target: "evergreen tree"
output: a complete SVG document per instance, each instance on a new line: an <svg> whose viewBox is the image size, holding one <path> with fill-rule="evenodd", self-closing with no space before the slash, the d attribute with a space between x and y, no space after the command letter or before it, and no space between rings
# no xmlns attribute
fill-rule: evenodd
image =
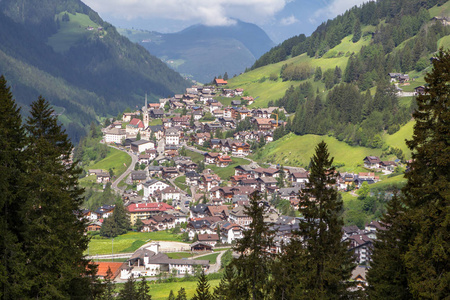
<svg viewBox="0 0 450 300"><path fill-rule="evenodd" d="M450 105L449 101L450 87L450 52L441 50L433 62L433 70L424 77L427 84L424 95L419 95L417 99L418 108L413 115L415 121L413 139L406 142L412 153L412 162L410 166L410 170L405 176L408 180L403 192L405 196L404 201L409 210L408 215L412 227L416 229L416 233L413 237L404 258L407 269L409 286L414 298L429 299L446 298L450 293L450 234L448 218L450 214L450 138Z"/></svg>
<svg viewBox="0 0 450 300"><path fill-rule="evenodd" d="M145 278L144 276L141 281L138 284L137 288L137 292L138 298L137 296L136 300L151 300L150 289L148 282Z"/></svg>
<svg viewBox="0 0 450 300"><path fill-rule="evenodd" d="M187 300L187 298L185 290L182 286L178 292L176 299L177 300Z"/></svg>
<svg viewBox="0 0 450 300"><path fill-rule="evenodd" d="M259 193L253 193L250 197L250 202L249 206L245 208L245 214L252 219L248 230L244 231L242 238L238 240L234 249L240 256L236 259L231 264L237 271L236 277L231 284L231 289L242 294L244 298L259 299L264 299L267 294L267 288L269 280L269 276L270 264L272 260L272 254L268 251L273 245L273 234L269 229L269 225L264 222L264 216L267 203L261 200Z"/></svg>
<svg viewBox="0 0 450 300"><path fill-rule="evenodd" d="M202 271L200 275L199 275L196 292L192 300L212 300L213 298L209 290L210 286L208 282L208 280L203 270Z"/></svg>
<svg viewBox="0 0 450 300"><path fill-rule="evenodd" d="M223 76L223 80L226 80L224 81L228 80L229 77L226 71Z"/></svg>
<svg viewBox="0 0 450 300"><path fill-rule="evenodd" d="M19 192L23 187L23 150L25 146L25 134L20 113L20 109L15 102L6 81L4 77L0 75L0 112L1 116L0 121L0 174L0 219L0 298L5 299L16 299L21 298L24 294L29 281L26 275L26 257L21 245L22 242L21 231L24 225L20 213L21 201Z"/></svg>
<svg viewBox="0 0 450 300"><path fill-rule="evenodd" d="M359 41L361 37L362 33L361 29L361 25L359 20L358 18L355 22L353 29L353 35L352 42L355 43Z"/></svg>
<svg viewBox="0 0 450 300"><path fill-rule="evenodd" d="M126 282L123 287L119 292L118 297L119 300L134 300L139 298L139 296L136 287L136 282L135 280L131 275Z"/></svg>
<svg viewBox="0 0 450 300"><path fill-rule="evenodd" d="M107 272L103 286L104 289L102 293L99 297L99 300L111 300L115 298L114 296L115 294L115 285L113 281L112 282L113 274L110 267L109 266Z"/></svg>
<svg viewBox="0 0 450 300"><path fill-rule="evenodd" d="M352 285L348 283L354 266L352 255L347 249L347 244L341 241L343 221L341 215L343 207L343 202L334 186L336 182L336 171L332 166L333 160L330 156L326 143L322 141L316 146L315 153L310 162L310 170L309 181L300 196L299 211L304 218L299 227L299 234L303 241L303 259L307 262L299 280L300 291L297 299L306 299L313 298L317 299L346 298L349 293L348 288Z"/></svg>
<svg viewBox="0 0 450 300"><path fill-rule="evenodd" d="M412 298L408 286L406 268L403 262L402 257L408 247L408 242L412 229L409 225L409 223L405 217L405 209L399 197L396 194L387 205L387 211L380 222L388 229L377 232L377 239L374 244L371 267L368 272L367 278L369 285L367 292L370 299L391 299L406 300Z"/></svg>
<svg viewBox="0 0 450 300"><path fill-rule="evenodd" d="M139 130L136 137L136 141L142 140L141 139L141 135Z"/></svg>
<svg viewBox="0 0 450 300"><path fill-rule="evenodd" d="M169 296L168 296L167 300L175 300L176 299L174 294L173 291L174 290L170 290Z"/></svg>
<svg viewBox="0 0 450 300"><path fill-rule="evenodd" d="M23 191L27 198L22 205L22 216L25 225L23 229L23 246L27 256L27 263L28 277L33 279L29 284L30 292L23 297L46 298L88 298L93 296L94 291L93 276L96 271L94 265L84 258L83 252L87 248L88 238L84 233L86 226L86 220L78 218L77 212L83 201L82 195L83 191L78 185L78 176L80 171L75 164L67 162L73 148L66 134L58 123L48 102L41 97L31 104L30 116L27 120L26 128L28 133L26 153L24 157L26 160L28 173L25 180L26 187Z"/></svg>

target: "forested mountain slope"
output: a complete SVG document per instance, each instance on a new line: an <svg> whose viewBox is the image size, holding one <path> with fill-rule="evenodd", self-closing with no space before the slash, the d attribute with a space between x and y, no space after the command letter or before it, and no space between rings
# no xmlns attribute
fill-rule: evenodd
<svg viewBox="0 0 450 300"><path fill-rule="evenodd" d="M375 2L369 2L359 7L355 7L340 16L321 25L310 37L300 36L289 39L262 56L249 71L229 81L229 88L241 87L257 98L253 106L283 106L293 117L288 124L288 130L299 135L311 134L330 135L353 146L362 146L374 148L383 148L386 134L394 134L411 119L411 113L415 106L412 95L414 88L424 84L423 75L430 70L433 54L440 46L447 47L450 30L447 19L450 15L450 2L434 0L426 1L402 1L383 0ZM390 83L389 72L410 75L405 80L396 78L396 86Z"/></svg>
<svg viewBox="0 0 450 300"><path fill-rule="evenodd" d="M131 42L126 38L118 34L115 28L101 19L98 14L78 0L52 0L44 1L20 0L2 0L0 6L0 73L5 75L19 104L28 104L41 94L55 106L57 111L62 114L60 118L69 132L70 136L76 140L85 133L84 127L98 116L115 115L129 106L134 108L136 103L143 102L145 92L149 93L151 99L172 95L183 90L189 83L142 47Z"/></svg>

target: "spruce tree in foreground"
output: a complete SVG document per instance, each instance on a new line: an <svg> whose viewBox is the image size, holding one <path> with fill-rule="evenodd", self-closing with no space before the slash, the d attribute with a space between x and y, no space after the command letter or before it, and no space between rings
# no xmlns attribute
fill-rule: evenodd
<svg viewBox="0 0 450 300"><path fill-rule="evenodd" d="M441 51L433 61L433 71L424 77L427 84L424 95L419 95L417 99L418 108L413 115L415 121L413 139L406 142L412 153L412 162L410 166L410 171L406 173L407 183L403 189L404 203L409 209L408 215L410 219L411 226L416 229L416 233L413 237L404 258L407 269L409 286L414 297L424 299L441 299L450 296L450 99L450 51Z"/></svg>
<svg viewBox="0 0 450 300"><path fill-rule="evenodd" d="M213 298L209 290L210 286L208 282L208 280L203 270L202 271L200 275L199 274L196 292L192 300L212 300Z"/></svg>
<svg viewBox="0 0 450 300"><path fill-rule="evenodd" d="M17 299L23 296L28 285L28 280L26 272L26 256L21 246L22 242L21 231L24 225L23 220L20 216L20 210L22 201L19 197L19 192L23 187L23 151L25 144L25 134L20 113L20 108L17 107L6 81L4 77L0 76L0 179L0 299Z"/></svg>
<svg viewBox="0 0 450 300"><path fill-rule="evenodd" d="M23 199L21 217L25 225L22 232L23 238L23 248L27 256L27 277L32 279L29 285L29 292L25 297L42 298L86 298L93 297L96 292L93 289L95 266L85 259L83 253L87 247L88 238L84 233L87 221L79 218L77 213L83 201L82 195L83 191L78 185L78 176L80 171L75 164L68 162L73 147L64 131L58 123L48 102L40 96L39 99L31 104L31 111L26 123L27 137L27 146L23 158L26 162L25 188L21 194Z"/></svg>
<svg viewBox="0 0 450 300"><path fill-rule="evenodd" d="M176 300L187 300L187 298L185 290L183 287L181 287L177 294Z"/></svg>
<svg viewBox="0 0 450 300"><path fill-rule="evenodd" d="M273 256L270 252L273 245L273 234L269 229L269 225L264 222L264 215L267 207L265 202L261 200L259 193L255 192L250 197L250 202L249 206L245 208L245 214L252 219L248 229L243 232L243 237L237 241L234 251L238 252L240 256L232 261L231 265L236 269L236 276L231 285L230 288L234 295L234 299L263 299L267 298L268 290L268 285L270 278L270 267L272 262Z"/></svg>
<svg viewBox="0 0 450 300"><path fill-rule="evenodd" d="M332 165L334 159L330 157L326 143L322 141L317 145L310 164L311 168L308 183L300 196L299 209L304 219L300 226L298 234L302 240L303 248L298 250L301 252L300 267L304 269L299 274L296 299L327 299L348 298L350 294L348 289L352 286L349 282L354 265L352 255L347 248L347 243L341 242L343 221L342 217L343 203L334 186L336 182L337 173ZM291 243L299 247L298 243Z"/></svg>

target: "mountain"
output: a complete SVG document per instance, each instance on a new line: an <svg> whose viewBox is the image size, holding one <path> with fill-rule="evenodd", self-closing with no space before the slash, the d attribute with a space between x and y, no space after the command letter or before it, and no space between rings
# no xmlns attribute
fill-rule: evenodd
<svg viewBox="0 0 450 300"><path fill-rule="evenodd" d="M239 74L249 67L264 53L271 49L275 45L264 31L256 25L236 20L235 25L225 26L216 26L194 25L176 33L165 34L156 32L137 30L121 29L120 32L131 40L138 43L144 47L152 54L162 59L177 71L183 74L191 75L193 79L203 83L211 81L215 76L222 75L227 72L229 76Z"/></svg>
<svg viewBox="0 0 450 300"><path fill-rule="evenodd" d="M0 6L0 74L4 74L10 85L18 103L27 105L41 95L51 102L74 142L85 133L85 127L99 116L116 115L128 107L132 107L143 101L145 93L149 93L149 98L153 100L182 92L190 83L157 58L151 55L142 47L133 43L118 33L114 27L101 19L98 14L78 0L48 0L44 1L22 0L1 0Z"/></svg>

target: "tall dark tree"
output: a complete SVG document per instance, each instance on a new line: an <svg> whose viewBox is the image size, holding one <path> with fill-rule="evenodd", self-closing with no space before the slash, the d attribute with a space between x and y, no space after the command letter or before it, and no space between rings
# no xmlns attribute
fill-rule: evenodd
<svg viewBox="0 0 450 300"><path fill-rule="evenodd" d="M424 77L427 84L424 95L418 95L417 102L418 107L413 116L415 120L413 139L406 142L412 153L412 162L410 166L410 171L406 173L407 183L403 190L405 204L410 210L409 215L411 224L417 231L412 240L409 249L405 255L405 262L408 272L408 279L410 290L415 298L428 299L446 298L450 293L450 224L449 220L450 212L450 105L449 97L450 93L450 52L441 50L433 62L433 70Z"/></svg>
<svg viewBox="0 0 450 300"><path fill-rule="evenodd" d="M350 285L349 281L354 265L352 255L347 249L347 243L341 242L343 221L342 216L343 202L334 186L336 182L337 172L332 166L333 160L330 156L326 143L322 141L316 146L315 153L311 160L309 180L300 197L299 210L304 218L299 227L299 234L303 242L303 257L306 261L304 272L300 273L299 284L301 288L297 299L308 299L312 298L319 299L344 298L348 296Z"/></svg>
<svg viewBox="0 0 450 300"><path fill-rule="evenodd" d="M242 238L237 241L234 251L238 252L240 256L230 264L237 270L236 277L230 288L237 291L241 291L244 298L259 299L264 299L267 294L267 288L269 280L269 275L270 265L272 261L272 255L269 251L273 245L273 234L269 229L269 225L264 222L264 217L267 207L267 203L261 200L259 193L253 193L250 198L250 202L249 206L245 208L245 214L252 219L248 230L244 231Z"/></svg>
<svg viewBox="0 0 450 300"><path fill-rule="evenodd" d="M176 300L187 300L186 292L184 288L182 287L181 287L177 294Z"/></svg>
<svg viewBox="0 0 450 300"><path fill-rule="evenodd" d="M359 41L361 37L362 33L360 21L357 19L355 22L353 29L353 35L352 42L355 43Z"/></svg>
<svg viewBox="0 0 450 300"><path fill-rule="evenodd" d="M150 289L148 281L147 281L144 276L141 281L137 284L137 291L138 297L137 295L136 300L151 300Z"/></svg>
<svg viewBox="0 0 450 300"><path fill-rule="evenodd" d="M22 123L22 119L20 114L20 110L14 100L4 76L0 76L0 124L0 174L0 219L0 298L5 299L17 299L24 295L27 285L27 279L25 265L26 259L25 254L21 248L22 238L20 232L24 225L20 215L21 200L19 192L23 187L23 151L25 144L25 133Z"/></svg>
<svg viewBox="0 0 450 300"><path fill-rule="evenodd" d="M408 248L408 243L412 229L410 226L405 214L405 208L397 194L387 203L387 211L380 222L388 229L377 232L377 239L374 244L371 267L368 272L368 281L369 285L367 292L370 299L394 299L403 300L411 299L412 296L409 290L406 271L406 267L402 259L404 254Z"/></svg>
<svg viewBox="0 0 450 300"><path fill-rule="evenodd" d="M29 277L34 279L30 284L30 296L40 298L90 297L93 292L91 285L96 268L83 255L89 239L84 233L86 226L86 221L78 216L77 212L83 202L82 194L83 190L78 185L78 176L80 172L75 163L70 163L69 160L73 147L66 134L58 123L50 104L40 96L39 99L31 104L31 111L26 123L27 137L26 160L28 173L25 180L26 201L22 204L25 227L23 231L24 241L24 249L27 254Z"/></svg>
<svg viewBox="0 0 450 300"><path fill-rule="evenodd" d="M206 276L203 270L199 275L198 280L196 292L192 300L211 300L214 298L213 297L210 291L210 285Z"/></svg>
<svg viewBox="0 0 450 300"><path fill-rule="evenodd" d="M119 292L118 297L119 300L133 300L138 299L139 296L136 287L136 282L134 278L130 276L126 282L125 283L123 287Z"/></svg>
<svg viewBox="0 0 450 300"><path fill-rule="evenodd" d="M113 279L113 275L112 271L110 267L108 267L108 268L104 282L103 286L104 288L103 292L102 292L98 298L100 300L111 300L115 299L115 285L112 279Z"/></svg>

